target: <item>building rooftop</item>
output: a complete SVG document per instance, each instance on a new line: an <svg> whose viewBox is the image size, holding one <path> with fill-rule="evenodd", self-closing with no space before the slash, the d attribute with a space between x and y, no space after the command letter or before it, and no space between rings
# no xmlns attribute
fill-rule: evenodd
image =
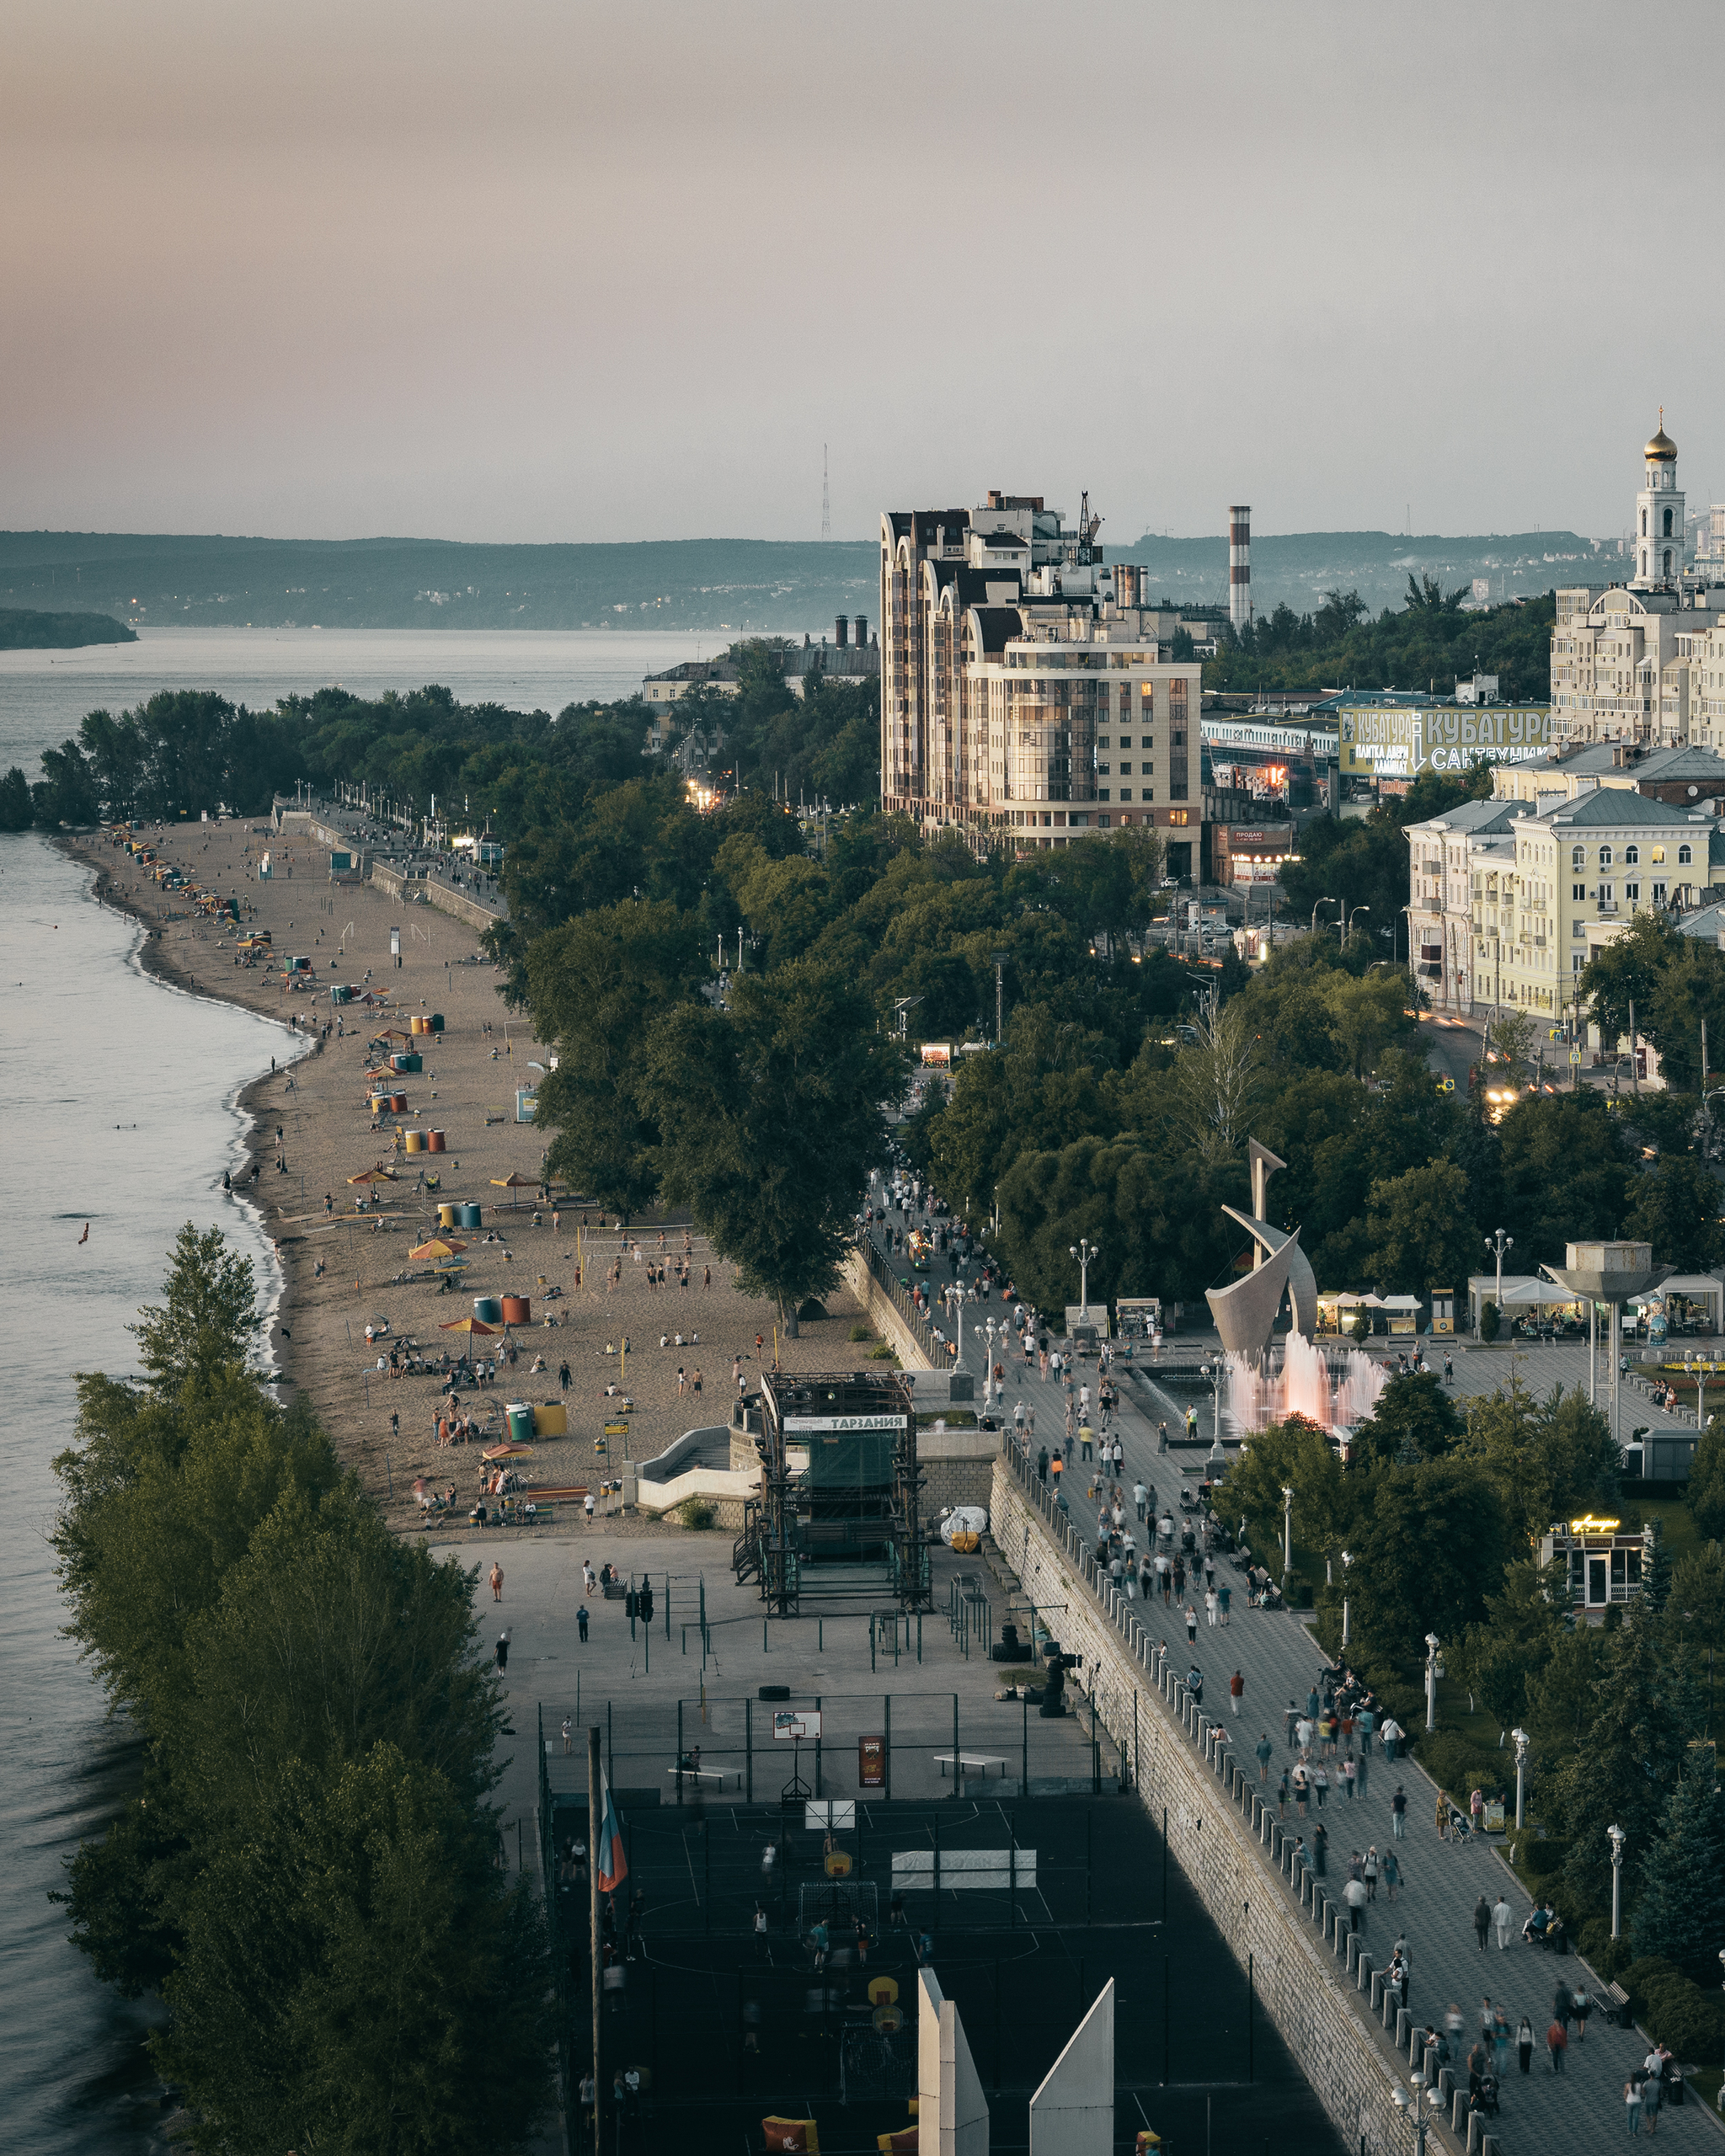
<svg viewBox="0 0 1725 2156"><path fill-rule="evenodd" d="M1664 803L1630 788L1605 787L1589 790L1543 813L1541 820L1553 827L1674 824L1708 825L1715 820L1702 809Z"/></svg>
<svg viewBox="0 0 1725 2156"><path fill-rule="evenodd" d="M1458 832L1481 837L1508 832L1517 820L1535 815L1534 805L1522 801L1489 799L1467 802L1423 823L1405 826L1410 831Z"/></svg>

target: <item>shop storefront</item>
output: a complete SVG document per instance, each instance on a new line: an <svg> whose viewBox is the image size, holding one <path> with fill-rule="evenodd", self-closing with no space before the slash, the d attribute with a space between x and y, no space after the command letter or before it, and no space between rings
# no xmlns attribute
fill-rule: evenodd
<svg viewBox="0 0 1725 2156"><path fill-rule="evenodd" d="M1658 1528L1654 1522L1640 1529L1626 1531L1618 1518L1589 1514L1554 1524L1540 1545L1542 1566L1560 1559L1567 1565L1570 1601L1576 1609L1589 1613L1602 1612L1610 1604L1629 1602L1640 1595L1643 1564L1650 1561Z"/></svg>

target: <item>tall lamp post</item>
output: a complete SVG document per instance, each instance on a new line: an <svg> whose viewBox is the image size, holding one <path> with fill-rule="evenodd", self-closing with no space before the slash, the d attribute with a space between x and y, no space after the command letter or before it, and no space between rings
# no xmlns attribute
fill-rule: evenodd
<svg viewBox="0 0 1725 2156"><path fill-rule="evenodd" d="M1311 932L1315 937L1316 923L1316 917L1319 907L1327 903L1338 903L1333 899L1327 896L1322 896L1316 902L1312 910Z"/></svg>
<svg viewBox="0 0 1725 2156"><path fill-rule="evenodd" d="M1284 1539L1283 1580L1284 1589L1291 1576L1291 1515L1294 1499L1294 1492L1291 1486L1284 1486L1282 1492L1284 1509Z"/></svg>
<svg viewBox="0 0 1725 2156"><path fill-rule="evenodd" d="M1503 1263L1505 1254L1514 1247L1514 1237L1506 1236L1500 1226L1493 1237L1485 1238L1485 1246L1489 1253L1494 1254L1496 1265L1496 1304L1501 1322Z"/></svg>
<svg viewBox="0 0 1725 2156"><path fill-rule="evenodd" d="M1516 1767L1516 1790L1515 1825L1519 1831L1525 1825L1525 1772L1530 1744L1530 1734L1518 1726L1510 1732L1515 1750Z"/></svg>
<svg viewBox="0 0 1725 2156"><path fill-rule="evenodd" d="M1348 1573L1353 1560L1352 1554L1344 1549L1340 1553L1344 1569L1344 1593L1341 1640L1342 1647L1347 1648L1351 1643L1350 1599L1346 1591Z"/></svg>
<svg viewBox="0 0 1725 2156"><path fill-rule="evenodd" d="M1434 1731L1436 1718L1436 1685L1439 1666L1439 1639L1434 1633L1427 1633L1425 1641L1427 1650L1426 1669L1427 1710L1426 1726L1428 1732Z"/></svg>
<svg viewBox="0 0 1725 2156"><path fill-rule="evenodd" d="M1611 1937L1614 1941L1619 1938L1621 1921L1621 1882L1623 1847L1626 1837L1624 1830L1614 1824L1607 1828L1606 1832L1611 1845L1612 1884L1612 1899Z"/></svg>
<svg viewBox="0 0 1725 2156"><path fill-rule="evenodd" d="M1343 921L1338 924L1342 931L1342 940L1343 947L1353 933L1353 924L1359 912L1372 910L1369 904L1362 904L1345 912Z"/></svg>
<svg viewBox="0 0 1725 2156"><path fill-rule="evenodd" d="M1098 1247L1089 1243L1087 1239L1081 1237L1079 1245L1069 1246L1069 1255L1076 1259L1081 1265L1081 1322L1087 1322L1087 1266L1090 1262L1099 1259L1101 1254Z"/></svg>

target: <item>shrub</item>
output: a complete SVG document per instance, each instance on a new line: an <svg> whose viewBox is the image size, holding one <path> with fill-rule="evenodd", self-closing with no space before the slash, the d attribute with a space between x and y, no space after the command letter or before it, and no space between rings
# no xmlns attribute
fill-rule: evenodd
<svg viewBox="0 0 1725 2156"><path fill-rule="evenodd" d="M1503 1764L1497 1753L1482 1750L1457 1732L1440 1731L1418 1737L1416 1749L1422 1767L1459 1803L1465 1804L1468 1794L1476 1785L1491 1793L1500 1786L1503 1780Z"/></svg>
<svg viewBox="0 0 1725 2156"><path fill-rule="evenodd" d="M1481 1339L1487 1342L1494 1342L1498 1336L1500 1326L1500 1312L1496 1303L1488 1299L1482 1305L1480 1327Z"/></svg>
<svg viewBox="0 0 1725 2156"><path fill-rule="evenodd" d="M869 1358L872 1360L888 1360L895 1359L895 1352L890 1345L884 1342L879 1342L873 1348Z"/></svg>
<svg viewBox="0 0 1725 2156"><path fill-rule="evenodd" d="M874 1337L871 1327L866 1323L857 1322L850 1328L848 1337L853 1342L867 1342Z"/></svg>
<svg viewBox="0 0 1725 2156"><path fill-rule="evenodd" d="M715 1508L708 1499L691 1496L677 1508L677 1517L685 1529L702 1530L711 1528L714 1523Z"/></svg>
<svg viewBox="0 0 1725 2156"><path fill-rule="evenodd" d="M1680 2061L1711 2063L1719 2057L1725 2035L1725 2017L1717 1999L1689 1979L1679 1976L1659 1979L1648 1986L1642 2020L1650 2034L1669 2047Z"/></svg>

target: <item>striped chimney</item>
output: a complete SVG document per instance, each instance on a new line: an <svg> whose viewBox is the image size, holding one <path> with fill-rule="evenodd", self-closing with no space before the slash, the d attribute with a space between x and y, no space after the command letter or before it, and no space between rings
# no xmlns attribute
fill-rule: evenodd
<svg viewBox="0 0 1725 2156"><path fill-rule="evenodd" d="M1229 553L1230 614L1232 628L1238 633L1251 623L1252 614L1250 580L1250 505L1236 504L1229 509Z"/></svg>

